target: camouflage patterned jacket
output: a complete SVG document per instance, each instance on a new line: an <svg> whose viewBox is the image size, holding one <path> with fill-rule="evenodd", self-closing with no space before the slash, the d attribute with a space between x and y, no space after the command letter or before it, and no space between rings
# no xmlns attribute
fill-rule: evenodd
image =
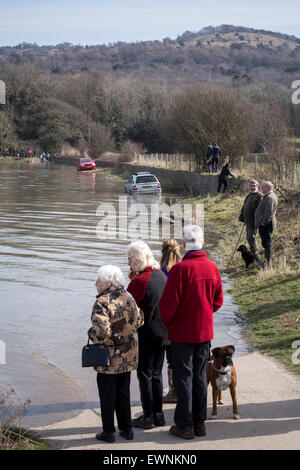
<svg viewBox="0 0 300 470"><path fill-rule="evenodd" d="M115 374L128 372L136 369L138 364L138 351L137 328L143 325L144 321L143 313L138 307L132 295L123 288L112 287L96 297L96 301L93 307L91 319L92 323L92 327L88 330L88 334L93 343L98 343L107 344L109 348L111 361L110 366L100 366L94 368L98 372L108 374Z"/></svg>

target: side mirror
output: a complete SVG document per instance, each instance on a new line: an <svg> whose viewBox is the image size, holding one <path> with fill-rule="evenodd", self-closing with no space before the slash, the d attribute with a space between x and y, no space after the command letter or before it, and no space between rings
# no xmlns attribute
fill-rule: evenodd
<svg viewBox="0 0 300 470"><path fill-rule="evenodd" d="M125 180L124 183L128 183L128 180Z"/></svg>

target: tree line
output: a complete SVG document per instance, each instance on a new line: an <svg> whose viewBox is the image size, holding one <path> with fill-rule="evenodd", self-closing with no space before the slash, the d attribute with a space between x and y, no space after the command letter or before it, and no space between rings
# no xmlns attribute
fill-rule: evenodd
<svg viewBox="0 0 300 470"><path fill-rule="evenodd" d="M277 147L281 149L286 138L300 134L300 109L291 103L291 92L285 85L260 83L247 85L238 88L215 84L198 82L188 85L177 85L154 81L143 81L129 77L119 78L86 72L56 76L27 64L8 64L1 67L0 78L5 81L7 93L6 105L0 105L0 147L32 147L51 152L60 153L62 145L66 143L97 158L106 151L131 152L135 149L139 151L170 153L181 152L195 154L200 167L209 142L218 142L222 147L223 153L233 161L241 155L256 151L275 152Z"/></svg>

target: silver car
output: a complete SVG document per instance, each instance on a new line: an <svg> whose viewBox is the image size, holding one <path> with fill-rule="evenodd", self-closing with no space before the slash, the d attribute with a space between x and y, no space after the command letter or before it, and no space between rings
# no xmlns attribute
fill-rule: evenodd
<svg viewBox="0 0 300 470"><path fill-rule="evenodd" d="M161 185L155 175L149 172L137 172L132 175L130 180L125 181L125 191L130 194L145 193L161 192Z"/></svg>

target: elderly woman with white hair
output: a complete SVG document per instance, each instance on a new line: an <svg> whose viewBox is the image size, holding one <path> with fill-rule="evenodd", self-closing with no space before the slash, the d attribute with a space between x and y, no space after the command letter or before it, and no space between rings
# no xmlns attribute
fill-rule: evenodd
<svg viewBox="0 0 300 470"><path fill-rule="evenodd" d="M163 397L163 392L162 369L164 360L165 350L168 343L168 337L167 330L162 321L158 304L166 283L166 277L159 268L159 264L156 262L148 245L141 241L130 243L128 250L128 263L131 269L129 275L131 281L127 289L133 296L144 314L144 325L138 330L139 344L139 354L137 374L139 383L143 414L131 422L133 426L145 429L149 429L155 426L163 426L166 424L162 409Z"/></svg>
<svg viewBox="0 0 300 470"><path fill-rule="evenodd" d="M137 368L138 356L136 332L143 323L143 314L138 307L132 295L124 289L125 279L120 269L112 265L106 265L99 268L96 286L98 293L91 315L92 326L88 332L89 338L95 343L105 344L109 347L111 362L109 366L98 366L96 369L103 427L103 432L96 435L97 439L109 442L115 442L114 411L116 414L120 435L128 440L133 439L133 434L131 420L130 395L130 373Z"/></svg>

